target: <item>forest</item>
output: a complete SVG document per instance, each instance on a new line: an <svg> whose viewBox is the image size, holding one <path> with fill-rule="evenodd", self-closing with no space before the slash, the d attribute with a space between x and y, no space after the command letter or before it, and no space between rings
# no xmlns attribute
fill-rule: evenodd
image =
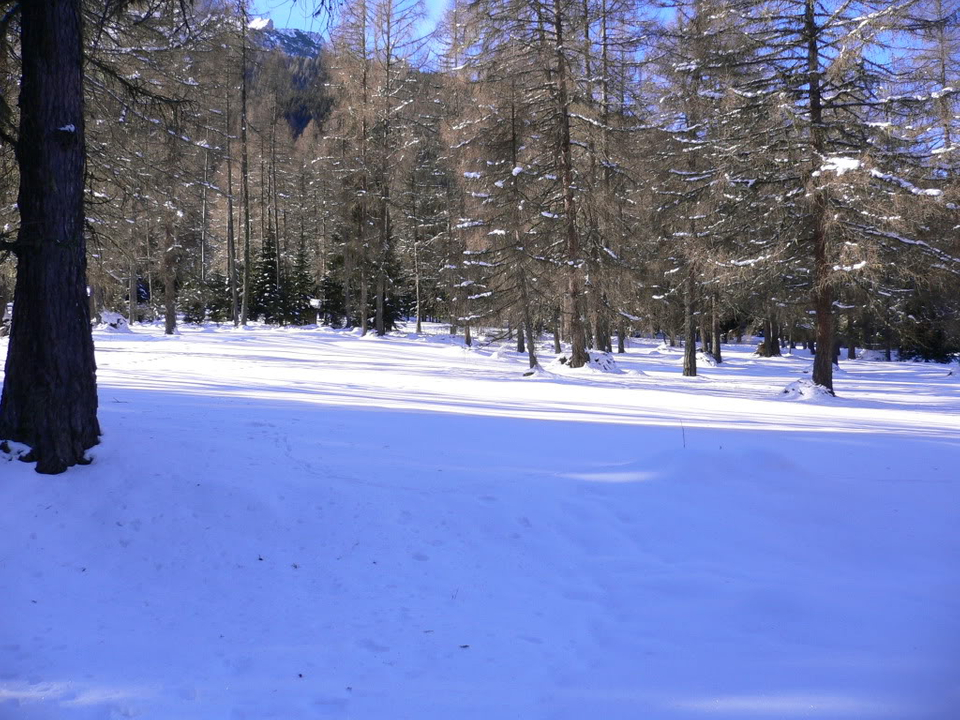
<svg viewBox="0 0 960 720"><path fill-rule="evenodd" d="M469 342L479 327L501 327L536 366L536 339L544 332L568 344L571 367L588 363L588 348L611 351L633 333L656 333L687 349L683 373L695 375L697 342L720 362L720 338L762 334L761 355L776 355L787 345L816 352L815 382L831 390L836 347L881 349L888 357L946 360L960 350L957 148L960 39L956 4L939 0L904 3L719 0L643 4L622 0L453 0L435 30L425 31L423 4L415 0L348 0L322 34L278 29L240 3L134 4L115 14L94 2L83 5L87 159L85 203L90 311L117 311L137 322L163 318L170 334L179 322L325 324L384 335L402 318L443 321ZM16 142L19 66L18 15L7 13L0 59L0 228L11 239L18 230ZM12 297L15 262L9 250L0 257L0 313Z"/></svg>

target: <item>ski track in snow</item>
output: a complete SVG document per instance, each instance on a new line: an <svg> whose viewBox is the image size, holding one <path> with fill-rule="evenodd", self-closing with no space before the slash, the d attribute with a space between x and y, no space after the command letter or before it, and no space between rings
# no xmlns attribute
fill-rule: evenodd
<svg viewBox="0 0 960 720"><path fill-rule="evenodd" d="M681 353L639 339L614 359L625 375L553 365L550 342L538 346L545 371L525 379L526 358L504 344L468 349L431 326L428 336L402 332L380 339L326 329L180 327L182 335L166 338L156 326L136 326L133 333L95 332L103 435L94 463L51 478L0 455L0 598L0 720L353 718L362 719L792 718L949 720L960 716L960 534L960 383L941 365L842 360L835 382L840 398L789 399L782 389L811 372L808 353L762 360L747 346L725 346L725 362L683 379Z"/></svg>

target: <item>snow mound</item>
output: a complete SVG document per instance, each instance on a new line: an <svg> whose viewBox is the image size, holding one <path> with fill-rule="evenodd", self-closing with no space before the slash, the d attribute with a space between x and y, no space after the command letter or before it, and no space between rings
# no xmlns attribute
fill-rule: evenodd
<svg viewBox="0 0 960 720"><path fill-rule="evenodd" d="M590 367L593 367L600 371L605 373L624 374L624 370L619 367L613 357L610 353L590 351Z"/></svg>
<svg viewBox="0 0 960 720"><path fill-rule="evenodd" d="M703 352L704 351L698 351L697 356L697 363L712 367L716 367L717 363L715 359L712 354Z"/></svg>
<svg viewBox="0 0 960 720"><path fill-rule="evenodd" d="M129 325L127 318L119 313L110 311L103 311L101 314L101 326L99 329L111 332L124 333L131 333L133 332Z"/></svg>
<svg viewBox="0 0 960 720"><path fill-rule="evenodd" d="M627 375L642 374L638 371L627 371L619 367L610 353L595 351L589 351L589 362L581 368L570 368L567 356L560 356L548 364L547 370L554 373L565 374L575 373L580 374L610 374Z"/></svg>
<svg viewBox="0 0 960 720"><path fill-rule="evenodd" d="M0 444L0 460L12 461L26 455L30 452L31 448L28 446L17 442L4 440Z"/></svg>
<svg viewBox="0 0 960 720"><path fill-rule="evenodd" d="M782 393L790 400L817 401L831 399L835 399L834 395L824 387L813 383L811 380L801 379L790 383L783 389Z"/></svg>

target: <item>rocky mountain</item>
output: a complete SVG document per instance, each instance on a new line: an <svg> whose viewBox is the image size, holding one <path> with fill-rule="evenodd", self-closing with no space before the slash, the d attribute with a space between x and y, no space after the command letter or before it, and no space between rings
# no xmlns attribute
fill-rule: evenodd
<svg viewBox="0 0 960 720"><path fill-rule="evenodd" d="M253 39L265 49L279 49L291 56L297 57L314 58L319 55L322 45L322 37L320 33L298 29L276 28L272 19L259 17L250 19L249 28Z"/></svg>

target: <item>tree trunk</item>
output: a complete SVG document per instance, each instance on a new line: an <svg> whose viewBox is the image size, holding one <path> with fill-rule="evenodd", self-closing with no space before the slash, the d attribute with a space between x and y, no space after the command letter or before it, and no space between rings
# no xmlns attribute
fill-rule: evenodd
<svg viewBox="0 0 960 720"><path fill-rule="evenodd" d="M683 376L696 376L697 372L696 361L696 328L694 314L694 304L695 282L693 265L687 268L687 276L685 284L684 306L685 314L685 340L683 370Z"/></svg>
<svg viewBox="0 0 960 720"><path fill-rule="evenodd" d="M571 352L568 365L573 368L584 367L589 361L582 313L583 276L580 240L577 224L577 214L573 168L572 146L570 127L566 51L564 47L563 22L563 7L560 0L553 0L554 39L557 64L557 76L555 82L557 107L559 122L558 151L562 188L566 237L566 257L567 269L565 307L570 332Z"/></svg>
<svg viewBox="0 0 960 720"><path fill-rule="evenodd" d="M416 332L418 335L422 333L422 316L421 293L421 286L420 271L418 253L418 245L419 237L418 232L415 228L414 233L414 248L415 283L416 305Z"/></svg>
<svg viewBox="0 0 960 720"><path fill-rule="evenodd" d="M128 276L128 324L131 325L136 322L138 300L137 295L138 290L137 275L137 269L133 243L131 243Z"/></svg>
<svg viewBox="0 0 960 720"><path fill-rule="evenodd" d="M779 334L779 325L774 310L770 309L768 316L765 322L765 337L763 345L765 349L761 356L768 357L781 357L781 346Z"/></svg>
<svg viewBox="0 0 960 720"><path fill-rule="evenodd" d="M227 172L228 181L227 204L227 260L228 282L231 300L231 318L234 326L239 326L239 315L236 264L236 242L234 228L233 164L230 137L230 116L229 93L227 94L225 127Z"/></svg>
<svg viewBox="0 0 960 720"><path fill-rule="evenodd" d="M177 325L176 310L176 271L179 253L176 244L176 238L172 228L168 222L166 229L166 237L167 247L164 253L162 261L164 292L165 334L170 335L175 334Z"/></svg>
<svg viewBox="0 0 960 720"><path fill-rule="evenodd" d="M361 336L365 336L368 331L368 315L367 310L368 296L368 292L365 272L361 272L360 283L360 316Z"/></svg>
<svg viewBox="0 0 960 720"><path fill-rule="evenodd" d="M375 305L376 309L375 320L375 332L377 336L381 337L385 335L385 320L384 316L385 308L386 280L386 275L382 269L378 272Z"/></svg>
<svg viewBox="0 0 960 720"><path fill-rule="evenodd" d="M240 321L244 326L248 322L251 293L251 267L252 263L251 252L251 232L247 122L247 51L246 38L247 18L246 7L245 3L240 3L242 9L241 14L242 25L241 62L241 177L243 199L244 244L243 289L241 307Z"/></svg>
<svg viewBox="0 0 960 720"><path fill-rule="evenodd" d="M15 150L21 175L18 200L21 223L16 245L18 261L13 314L0 407L0 437L29 445L32 451L23 459L36 462L37 473L60 473L75 464L86 462L85 451L98 442L96 368L86 295L86 263L84 229L84 196L85 156L81 10L79 0L50 0L21 4L21 77L19 142Z"/></svg>
<svg viewBox="0 0 960 720"><path fill-rule="evenodd" d="M622 321L618 326L617 335L618 343L618 347L617 351L619 355L625 353L625 338L626 332Z"/></svg>
<svg viewBox="0 0 960 720"><path fill-rule="evenodd" d="M553 326L554 354L559 355L562 353L561 338L561 323L560 319L561 315L559 309L555 310Z"/></svg>
<svg viewBox="0 0 960 720"><path fill-rule="evenodd" d="M856 329L852 313L849 313L846 318L847 342L847 360L856 360Z"/></svg>
<svg viewBox="0 0 960 720"><path fill-rule="evenodd" d="M816 346L822 350L815 354L813 368L813 382L825 388L833 395L833 376L832 349L834 326L832 308L832 290L829 277L830 269L827 254L827 204L824 190L819 185L819 180L812 176L824 154L825 146L823 126L819 63L819 28L816 22L816 0L806 0L804 31L807 41L807 66L809 89L809 114L811 143L810 164L810 179L815 186L810 193L814 251L813 266L813 300L816 322Z"/></svg>
<svg viewBox="0 0 960 720"><path fill-rule="evenodd" d="M712 338L712 355L716 363L720 365L723 361L722 358L721 337L719 315L717 309L716 295L711 297L711 316Z"/></svg>
<svg viewBox="0 0 960 720"><path fill-rule="evenodd" d="M522 352L527 351L528 355L529 367L534 368L537 364L536 351L534 341L534 332L532 315L528 290L525 275L522 266L518 266L517 277L523 313L522 325L518 332L518 352ZM524 346L524 331L526 334L526 349ZM515 230L518 238L519 231Z"/></svg>

